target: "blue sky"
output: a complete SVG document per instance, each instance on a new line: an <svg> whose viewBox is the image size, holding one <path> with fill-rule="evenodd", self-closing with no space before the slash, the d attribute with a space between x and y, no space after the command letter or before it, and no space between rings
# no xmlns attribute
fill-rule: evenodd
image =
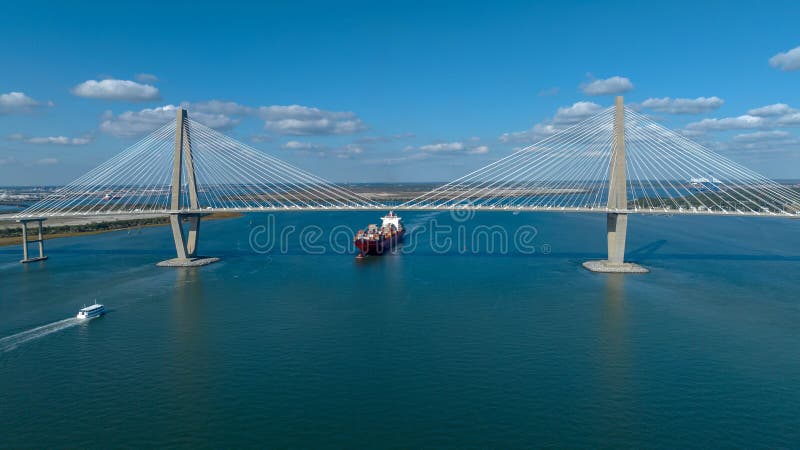
<svg viewBox="0 0 800 450"><path fill-rule="evenodd" d="M611 104L614 94L707 146L772 178L800 178L800 36L797 32L798 2L577 2L266 2L256 5L232 2L80 2L72 5L29 1L4 4L0 20L0 46L4 63L0 75L0 185L58 184L67 182L114 155L169 118L175 105L188 105L190 116L264 151L334 181L445 181L462 175Z"/></svg>

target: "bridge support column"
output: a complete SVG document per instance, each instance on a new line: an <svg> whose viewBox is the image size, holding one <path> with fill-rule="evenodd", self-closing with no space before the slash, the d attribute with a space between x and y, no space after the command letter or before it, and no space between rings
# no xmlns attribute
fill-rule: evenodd
<svg viewBox="0 0 800 450"><path fill-rule="evenodd" d="M170 224L173 238L176 250L177 257L172 259L160 262L156 265L163 267L190 267L206 265L220 260L219 258L211 257L201 257L197 255L198 245L200 233L200 227L201 217L205 214L195 213L174 213L170 215ZM188 231L184 227L184 222L188 222Z"/></svg>
<svg viewBox="0 0 800 450"><path fill-rule="evenodd" d="M609 171L609 187L607 209L607 230L608 260L589 261L582 263L585 268L594 272L633 273L646 273L650 270L636 264L624 262L628 218L627 185L623 97L619 96L615 98L615 114L614 118L612 146Z"/></svg>
<svg viewBox="0 0 800 450"><path fill-rule="evenodd" d="M196 257L198 239L201 214L178 214L170 214L170 222L177 253L177 257L185 259ZM189 227L188 233L184 231L182 222L189 221Z"/></svg>
<svg viewBox="0 0 800 450"><path fill-rule="evenodd" d="M35 219L21 219L17 221L22 224L22 235L23 259L19 262L24 263L29 263L49 259L44 254L43 224L44 218L37 218ZM37 222L38 226L38 239L28 241L28 228L27 226L29 222ZM29 243L32 242L38 243L39 255L38 257L30 257L29 252Z"/></svg>
<svg viewBox="0 0 800 450"><path fill-rule="evenodd" d="M170 202L170 224L177 254L176 258L160 262L157 266L168 267L189 267L206 265L218 261L219 258L197 256L201 217L205 214L197 212L199 208L191 142L188 124L188 115L185 109L179 108L177 112L176 125L175 145ZM189 205L182 205L182 174L185 170L186 174L186 182ZM189 222L188 232L184 232L183 221Z"/></svg>
<svg viewBox="0 0 800 450"><path fill-rule="evenodd" d="M627 228L627 214L609 213L607 217L608 262L612 264L621 264L624 262Z"/></svg>

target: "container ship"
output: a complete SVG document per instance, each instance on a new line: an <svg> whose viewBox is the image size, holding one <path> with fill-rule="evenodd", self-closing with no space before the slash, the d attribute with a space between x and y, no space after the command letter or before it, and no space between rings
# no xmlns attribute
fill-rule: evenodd
<svg viewBox="0 0 800 450"><path fill-rule="evenodd" d="M381 218L382 222L380 228L374 224L369 224L366 230L359 230L354 239L354 243L360 252L357 258L362 258L368 255L378 255L382 254L386 251L391 251L402 239L405 231L403 226L402 219L391 211L387 215Z"/></svg>

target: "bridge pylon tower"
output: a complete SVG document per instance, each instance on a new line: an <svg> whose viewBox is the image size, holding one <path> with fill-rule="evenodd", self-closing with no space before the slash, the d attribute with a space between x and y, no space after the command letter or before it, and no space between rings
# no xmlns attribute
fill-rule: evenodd
<svg viewBox="0 0 800 450"><path fill-rule="evenodd" d="M220 258L208 257L201 257L197 255L200 232L201 217L205 215L201 212L198 201L196 180L187 110L179 107L177 110L173 164L170 194L170 224L177 254L176 258L157 263L163 267L179 267L200 266L216 262ZM184 171L186 176L185 184L186 194L184 196L184 188L183 177ZM188 222L188 231L184 229L184 222Z"/></svg>
<svg viewBox="0 0 800 450"><path fill-rule="evenodd" d="M608 260L588 261L582 265L593 272L621 273L645 273L649 270L634 263L624 262L627 232L628 214L627 183L627 168L625 138L625 116L624 101L622 96L616 96L615 102L611 156L609 167L609 179L607 209L607 236Z"/></svg>

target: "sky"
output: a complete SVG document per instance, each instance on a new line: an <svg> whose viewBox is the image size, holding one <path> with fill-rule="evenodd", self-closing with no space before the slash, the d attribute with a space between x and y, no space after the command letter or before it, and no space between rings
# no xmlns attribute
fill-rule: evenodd
<svg viewBox="0 0 800 450"><path fill-rule="evenodd" d="M800 6L799 2L590 2L586 1L520 2L373 1L355 2L195 2L5 2L0 21L0 185L57 185L71 181L129 146L174 117L177 105L187 106L190 117L258 149L335 182L448 181L483 166L610 106L615 95L624 95L626 103L717 152L767 176L778 179L800 179Z"/></svg>

